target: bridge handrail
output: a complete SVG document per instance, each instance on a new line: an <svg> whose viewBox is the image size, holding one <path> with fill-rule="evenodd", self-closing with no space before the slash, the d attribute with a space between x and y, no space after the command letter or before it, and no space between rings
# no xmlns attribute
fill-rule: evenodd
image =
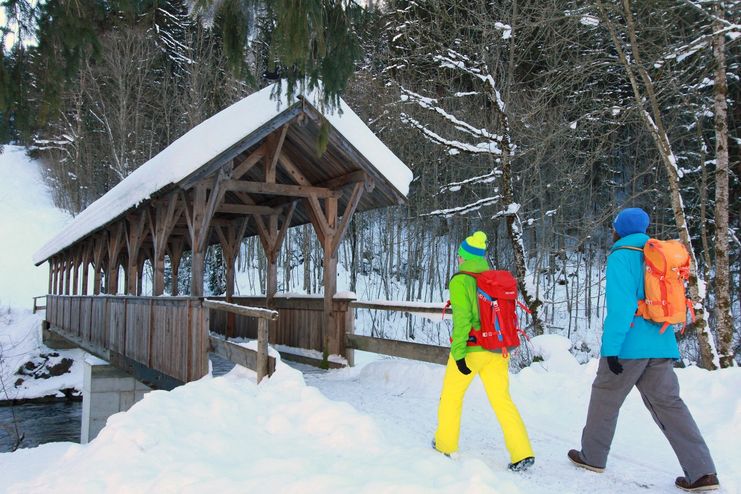
<svg viewBox="0 0 741 494"><path fill-rule="evenodd" d="M33 308L32 313L35 314L38 310L45 309L46 309L46 305L41 306L37 305L37 300L42 298L46 299L47 295L40 295L42 296L37 296L33 297Z"/></svg>
<svg viewBox="0 0 741 494"><path fill-rule="evenodd" d="M278 319L278 312L273 310L263 308L242 306L235 304L226 302L204 299L202 303L204 307L208 309L225 311L244 316L258 318L257 343L258 349L255 364L258 383L266 376L271 374L268 352L269 326L269 321L274 321ZM226 345L229 340L218 341L211 339L213 349L219 353L224 349L225 353L221 355L231 359L230 345ZM238 346L234 345L233 351L237 351ZM241 353L248 352L251 350L245 349Z"/></svg>
<svg viewBox="0 0 741 494"><path fill-rule="evenodd" d="M229 312L240 315L271 320L277 320L279 315L278 311L262 308L245 306L226 302L204 299L203 301L204 307L211 309Z"/></svg>

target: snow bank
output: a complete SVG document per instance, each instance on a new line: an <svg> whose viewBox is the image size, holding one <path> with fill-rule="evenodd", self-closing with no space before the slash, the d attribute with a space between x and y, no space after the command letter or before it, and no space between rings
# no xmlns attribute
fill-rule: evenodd
<svg viewBox="0 0 741 494"><path fill-rule="evenodd" d="M39 163L29 158L22 147L6 145L0 155L0 240L0 306L32 307L32 297L45 294L48 290L48 269L34 267L32 253L40 247L48 240L49 232L56 231L68 224L72 218L54 207L47 187L43 181Z"/></svg>
<svg viewBox="0 0 741 494"><path fill-rule="evenodd" d="M510 479L497 476L478 459L453 461L432 451L428 443L408 444L386 433L374 418L345 403L330 400L315 388L306 386L302 374L281 363L274 377L258 386L254 384L254 373L238 367L224 377L203 379L169 392L153 391L127 412L114 415L97 438L87 446L64 444L45 445L31 451L0 455L0 468L7 473L0 477L0 489L10 493L41 492L45 491L82 493L117 492L262 492L302 493L351 492L375 494L384 493L522 493ZM36 476L30 464L38 465L39 471Z"/></svg>
<svg viewBox="0 0 741 494"><path fill-rule="evenodd" d="M536 336L529 340L534 355L542 357L543 361L535 364L540 366L547 370L565 372L576 371L579 367L579 363L570 352L572 344L569 339L561 335L553 334Z"/></svg>

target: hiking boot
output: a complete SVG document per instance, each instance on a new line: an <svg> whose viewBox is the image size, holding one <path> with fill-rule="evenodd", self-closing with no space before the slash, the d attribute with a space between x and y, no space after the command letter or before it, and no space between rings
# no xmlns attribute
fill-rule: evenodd
<svg viewBox="0 0 741 494"><path fill-rule="evenodd" d="M510 471L517 472L524 471L528 469L534 464L535 458L533 457L527 457L515 463L511 463L507 466Z"/></svg>
<svg viewBox="0 0 741 494"><path fill-rule="evenodd" d="M434 450L439 453L440 453L449 458L451 458L451 454L449 453L445 453L441 451L436 448L436 443L434 437L431 442L431 445Z"/></svg>
<svg viewBox="0 0 741 494"><path fill-rule="evenodd" d="M604 468L593 466L588 464L583 460L579 451L573 449L568 452L568 457L573 464L579 467L595 472L600 473L604 472Z"/></svg>
<svg viewBox="0 0 741 494"><path fill-rule="evenodd" d="M678 477L675 481L676 487L690 492L714 490L719 488L719 482L716 474L708 474L698 479L690 484L686 477Z"/></svg>

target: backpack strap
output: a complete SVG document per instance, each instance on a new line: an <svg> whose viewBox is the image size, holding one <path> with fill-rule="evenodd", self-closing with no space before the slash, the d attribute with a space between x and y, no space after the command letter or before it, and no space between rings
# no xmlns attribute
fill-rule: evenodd
<svg viewBox="0 0 741 494"><path fill-rule="evenodd" d="M643 253L643 249L638 247L630 246L619 246L621 247L616 247L611 250L611 254L619 250L626 250L637 251Z"/></svg>

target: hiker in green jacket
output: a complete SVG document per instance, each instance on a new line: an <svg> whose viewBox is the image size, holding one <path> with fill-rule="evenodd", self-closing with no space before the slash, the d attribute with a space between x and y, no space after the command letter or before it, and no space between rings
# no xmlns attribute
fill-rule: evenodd
<svg viewBox="0 0 741 494"><path fill-rule="evenodd" d="M451 306L453 310L453 331L450 354L446 369L438 413L438 426L433 443L436 450L447 455L458 450L461 415L465 392L475 376L479 375L484 385L491 406L495 413L504 434L505 443L510 455L509 469L516 471L527 469L534 463L534 456L525 426L518 411L509 394L509 356L499 352L486 350L480 346L468 344L470 329L480 329L476 280L470 276L454 275L449 284ZM462 242L459 252L459 272L481 273L490 269L485 257L487 236L482 232L478 231Z"/></svg>

